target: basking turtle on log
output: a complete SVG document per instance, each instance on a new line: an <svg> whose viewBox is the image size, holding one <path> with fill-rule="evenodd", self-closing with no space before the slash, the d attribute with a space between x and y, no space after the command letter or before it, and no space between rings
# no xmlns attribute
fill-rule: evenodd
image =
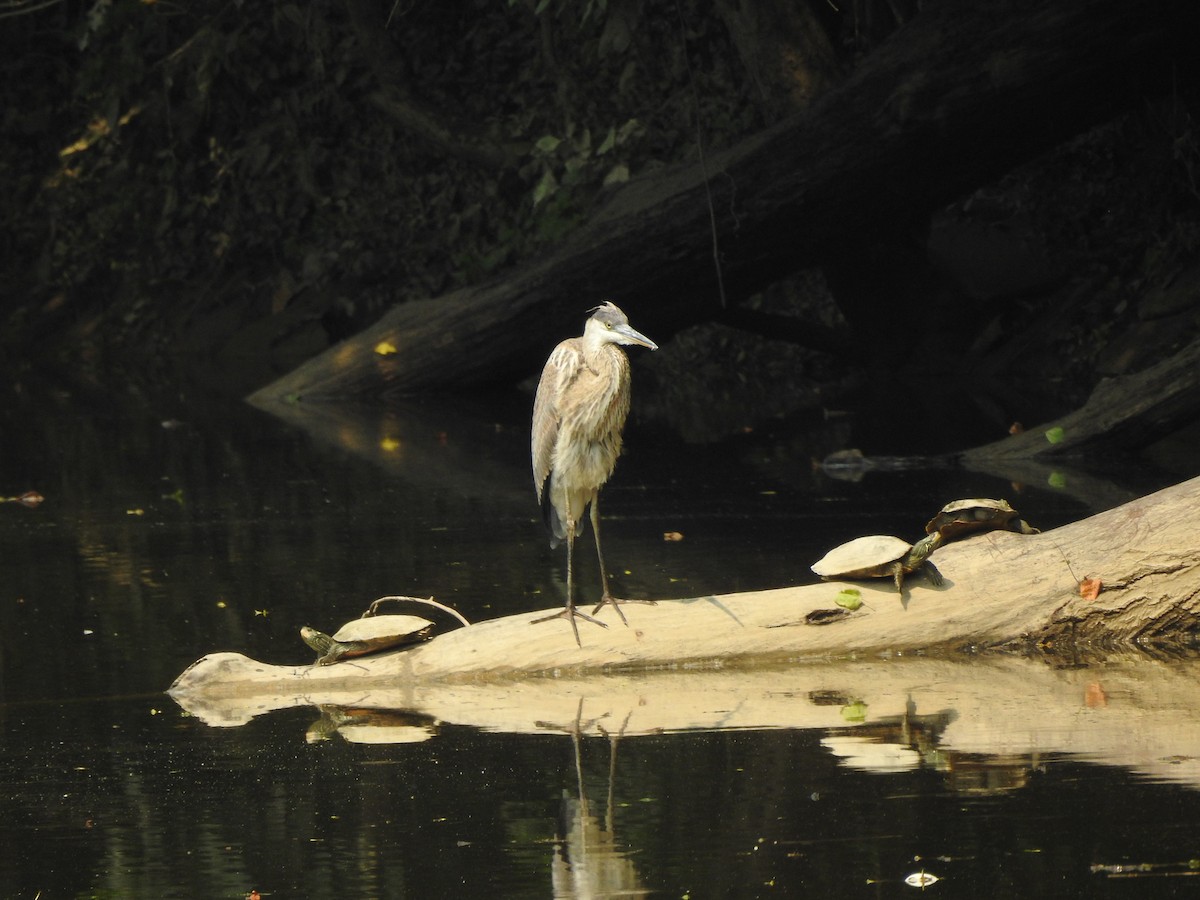
<svg viewBox="0 0 1200 900"><path fill-rule="evenodd" d="M1018 513L1005 499L974 498L954 501L945 505L925 526L927 534L939 533L943 540L949 541L974 533L997 530L1005 530L1023 534L1036 534L1040 532L1020 518Z"/></svg>
<svg viewBox="0 0 1200 900"><path fill-rule="evenodd" d="M328 665L342 660L424 641L433 635L434 623L424 618L408 615L379 615L356 619L344 625L332 636L307 626L301 628L300 635L307 645L321 655L316 661L316 665Z"/></svg>
<svg viewBox="0 0 1200 900"><path fill-rule="evenodd" d="M903 582L906 575L923 568L929 581L936 586L943 585L943 577L927 557L942 543L941 535L934 532L913 545L897 537L886 535L872 535L858 538L836 547L810 568L825 580L892 577L898 591L903 597Z"/></svg>
<svg viewBox="0 0 1200 900"><path fill-rule="evenodd" d="M564 611L534 621L565 618L570 622L577 643L581 647L576 617L607 627L593 617L605 603L613 605L624 623L628 624L618 602L610 593L600 540L598 494L611 475L622 447L622 431L630 406L630 365L621 345L640 345L655 351L658 345L631 327L624 313L610 301L595 308L582 336L565 340L551 353L542 372L535 399L531 433L531 454L535 489L554 547L565 541L567 546L567 597ZM584 512L588 505L600 568L602 595L592 615L576 612L574 598L573 545Z"/></svg>

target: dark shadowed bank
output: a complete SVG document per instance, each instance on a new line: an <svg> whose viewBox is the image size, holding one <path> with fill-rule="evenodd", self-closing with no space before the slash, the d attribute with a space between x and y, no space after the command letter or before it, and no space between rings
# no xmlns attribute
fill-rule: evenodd
<svg viewBox="0 0 1200 900"><path fill-rule="evenodd" d="M648 404L724 409L692 437L712 438L794 413L871 402L936 422L938 406L966 402L980 431L998 437L1016 422L1031 426L1080 407L1103 377L1136 375L1187 347L1197 333L1198 168L1193 6L1185 3L965 3L763 4L753 13L722 2L574 5L425 4L402 10L368 0L250 8L120 2L94 10L73 3L15 9L5 30L5 118L0 163L12 188L0 202L13 226L1 248L5 356L19 373L59 369L108 387L125 379L197 378L271 402L426 391L520 380L603 297L615 298L665 349L643 375ZM1192 384L1146 434L1154 439L1195 419L1197 390Z"/></svg>

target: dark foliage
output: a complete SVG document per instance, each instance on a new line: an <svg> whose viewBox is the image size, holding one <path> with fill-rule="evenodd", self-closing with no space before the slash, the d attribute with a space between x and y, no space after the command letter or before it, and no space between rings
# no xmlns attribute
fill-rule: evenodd
<svg viewBox="0 0 1200 900"><path fill-rule="evenodd" d="M5 79L0 170L8 187L1 201L8 230L0 261L7 333L50 337L60 353L74 357L100 343L135 348L140 356L205 353L242 325L286 313L301 330L318 321L335 337L375 317L385 306L409 297L435 295L492 274L567 233L607 186L695 152L697 113L707 142L720 143L761 123L724 30L705 3L566 4L545 9L477 0L399 5L367 0L261 4L118 0L89 7L71 2L12 19L4 33ZM443 138L432 141L412 116Z"/></svg>

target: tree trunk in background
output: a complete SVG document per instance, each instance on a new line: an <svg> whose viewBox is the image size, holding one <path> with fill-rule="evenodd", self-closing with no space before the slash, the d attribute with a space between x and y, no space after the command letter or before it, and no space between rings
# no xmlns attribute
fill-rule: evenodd
<svg viewBox="0 0 1200 900"><path fill-rule="evenodd" d="M497 281L397 307L364 332L332 348L253 395L260 406L283 400L377 396L487 383L535 370L558 339L577 332L588 308L607 296L623 306L640 328L660 342L676 330L711 316L718 305L709 201L713 204L726 291L737 298L824 257L833 248L865 233L889 233L1147 96L1147 91L1167 91L1187 59L1179 43L1193 33L1198 8L1189 3L1131 4L1122 0L1063 0L1055 4L935 3L873 52L849 81L825 94L814 106L706 161L632 181L558 249Z"/></svg>

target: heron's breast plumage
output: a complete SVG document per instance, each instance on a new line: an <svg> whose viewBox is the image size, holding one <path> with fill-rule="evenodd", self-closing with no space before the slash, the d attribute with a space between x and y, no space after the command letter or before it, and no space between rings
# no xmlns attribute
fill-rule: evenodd
<svg viewBox="0 0 1200 900"><path fill-rule="evenodd" d="M572 488L594 492L611 476L622 447L622 430L630 407L629 364L623 351L611 344L604 346L589 359L583 361L574 378L566 385L558 404L560 420L552 467L556 479L570 484Z"/></svg>

